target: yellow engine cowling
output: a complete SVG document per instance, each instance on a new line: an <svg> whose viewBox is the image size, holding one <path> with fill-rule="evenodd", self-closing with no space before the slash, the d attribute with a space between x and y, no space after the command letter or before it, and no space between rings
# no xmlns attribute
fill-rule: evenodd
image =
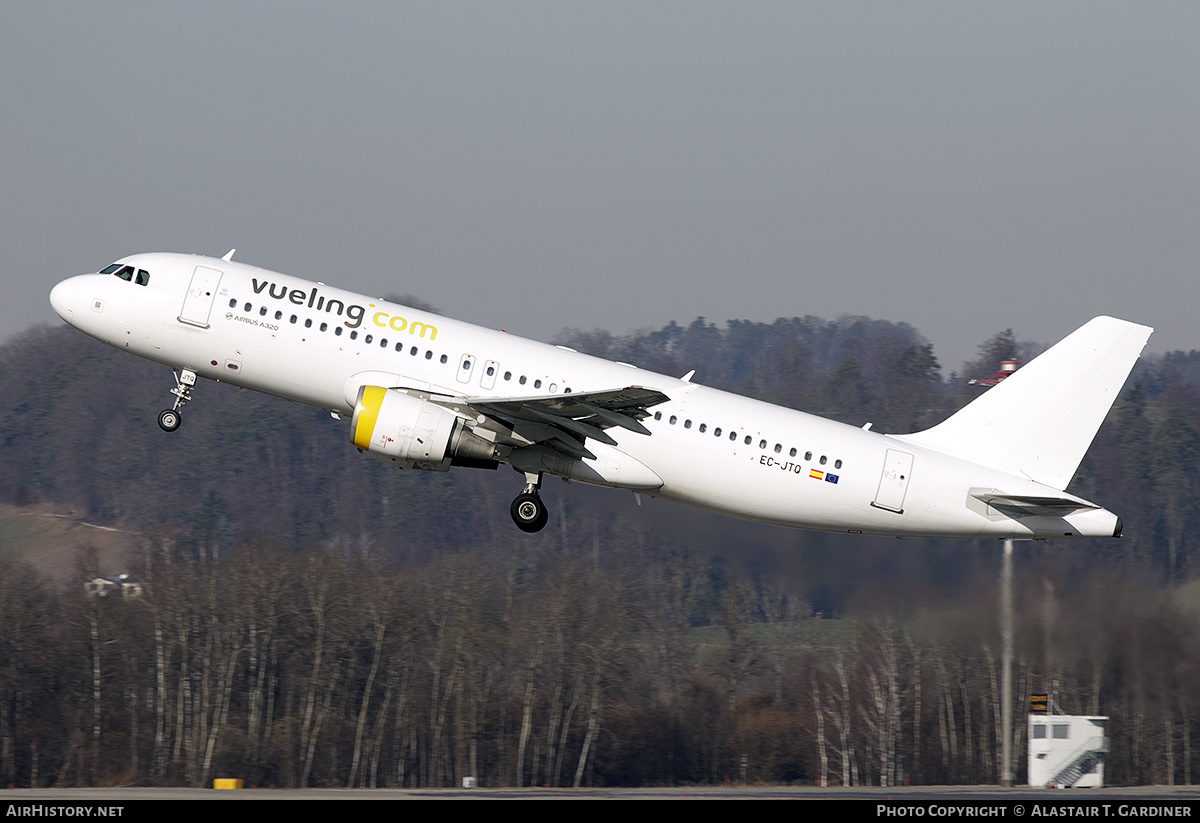
<svg viewBox="0 0 1200 823"><path fill-rule="evenodd" d="M493 444L471 432L462 419L449 410L401 391L375 386L363 386L358 391L351 427L351 440L359 450L380 461L403 468L445 472L454 464L493 468L496 464Z"/></svg>

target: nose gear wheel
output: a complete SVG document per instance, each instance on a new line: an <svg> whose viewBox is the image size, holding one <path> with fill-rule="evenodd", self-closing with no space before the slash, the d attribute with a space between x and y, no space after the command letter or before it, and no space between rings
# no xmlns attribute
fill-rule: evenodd
<svg viewBox="0 0 1200 823"><path fill-rule="evenodd" d="M168 432L172 432L180 427L182 420L181 413L173 409L168 409L160 412L158 416L158 424L163 431Z"/></svg>

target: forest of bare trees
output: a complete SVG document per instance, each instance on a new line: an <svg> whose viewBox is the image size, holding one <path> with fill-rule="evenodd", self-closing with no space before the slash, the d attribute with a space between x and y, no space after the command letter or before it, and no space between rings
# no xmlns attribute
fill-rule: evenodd
<svg viewBox="0 0 1200 823"><path fill-rule="evenodd" d="M236 776L259 786L452 786L468 775L489 786L667 785L716 783L737 775L745 754L750 781L843 785L994 783L999 779L999 669L995 603L986 597L905 614L868 614L825 620L771 586L728 575L718 591L711 568L684 554L606 557L598 566L585 546L506 547L501 551L451 550L407 569L334 545L298 552L257 540L236 543L218 560L203 560L161 535L139 548L135 570L145 589L141 597L85 596L88 554L62 597L16 562L0 576L0 619L5 627L0 663L0 780L13 785L84 785L136 782L205 785L215 776ZM1045 566L1023 574L1015 679L1019 696L1046 690L1069 712L1111 714L1108 780L1115 783L1191 782L1199 639L1196 621L1149 586L1106 571L1063 580ZM1016 750L1023 751L1024 725L1018 724Z"/></svg>
<svg viewBox="0 0 1200 823"><path fill-rule="evenodd" d="M515 476L465 471L445 476L390 471L354 454L340 425L318 412L207 384L174 441L153 426L171 375L60 329L35 329L6 343L0 363L0 495L13 506L54 503L131 530L125 568L101 568L95 552L83 551L52 581L0 548L0 785L62 786L125 783L204 785L221 775L263 786L452 786L473 775L485 786L676 785L740 779L743 756L748 780L824 785L994 783L1000 779L999 631L996 618L998 544L812 535L726 521L689 529L699 515L679 507L613 508L615 494L562 487L560 517L540 536L518 534L505 514ZM1048 692L1065 712L1109 715L1108 783L1192 783L1200 625L1185 599L1196 570L1197 485L1200 481L1200 355L1177 353L1142 364L1097 439L1072 489L1121 514L1127 526L1122 540L1018 545L1015 716L1023 719L1028 694ZM806 318L720 327L703 322L620 338L601 332L564 334L563 343L670 373L698 368L696 380L887 431L912 430L935 422L969 399L964 378L1012 352L1026 358L1035 348L1004 332L983 343L980 360L946 379L930 347L908 326L852 317L832 323ZM127 570L142 583L142 596L87 596L86 579ZM1017 722L1018 782L1023 778L1024 724Z"/></svg>

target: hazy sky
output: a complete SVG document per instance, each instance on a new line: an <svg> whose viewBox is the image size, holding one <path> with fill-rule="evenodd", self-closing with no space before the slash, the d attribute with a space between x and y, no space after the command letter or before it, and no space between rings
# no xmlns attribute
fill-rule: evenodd
<svg viewBox="0 0 1200 823"><path fill-rule="evenodd" d="M1151 350L1200 348L1200 3L1188 2L468 3L239 3L0 3L0 238L3 248L0 338L53 317L46 296L53 283L140 250L222 254L236 245L239 260L369 293L412 293L456 317L546 340L566 326L623 332L678 320L857 314L912 323L932 342L949 372L993 332L1012 326L1019 338L1050 343L1095 314L1108 313L1157 327Z"/></svg>

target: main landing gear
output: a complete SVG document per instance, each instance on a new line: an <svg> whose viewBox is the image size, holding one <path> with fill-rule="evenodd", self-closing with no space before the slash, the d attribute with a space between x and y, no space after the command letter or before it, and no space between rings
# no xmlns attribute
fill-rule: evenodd
<svg viewBox="0 0 1200 823"><path fill-rule="evenodd" d="M177 386L169 392L177 398L172 408L161 411L158 416L158 425L166 432L173 432L180 427L182 420L182 407L191 400L191 388L195 386L197 376L194 371L185 369L178 373L173 372Z"/></svg>
<svg viewBox="0 0 1200 823"><path fill-rule="evenodd" d="M518 528L527 533L534 533L543 529L548 521L548 511L538 492L541 480L541 473L526 473L525 474L527 482L523 492L515 498L510 507L510 513L514 522Z"/></svg>

